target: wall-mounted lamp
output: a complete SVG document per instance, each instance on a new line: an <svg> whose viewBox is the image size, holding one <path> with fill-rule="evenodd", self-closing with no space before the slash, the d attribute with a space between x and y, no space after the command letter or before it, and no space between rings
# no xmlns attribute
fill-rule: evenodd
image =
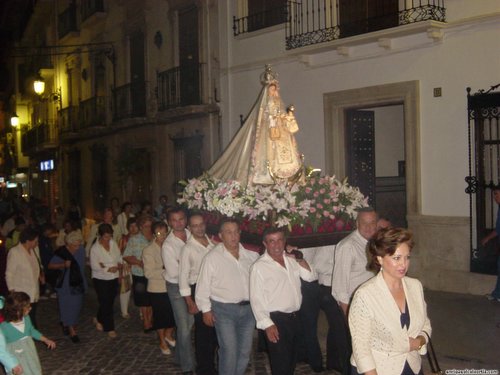
<svg viewBox="0 0 500 375"><path fill-rule="evenodd" d="M45 89L45 83L42 78L37 78L34 82L34 90L37 95L41 95L44 93Z"/></svg>
<svg viewBox="0 0 500 375"><path fill-rule="evenodd" d="M33 84L34 90L37 95L39 95L42 100L49 100L49 99L55 102L58 102L61 107L62 105L61 100L62 100L61 96L61 92L59 88L56 92L55 92L44 96L45 88L45 84L44 80L40 77L38 77L34 82Z"/></svg>
<svg viewBox="0 0 500 375"><path fill-rule="evenodd" d="M20 120L17 114L14 112L10 120L11 124L11 126L16 128L19 127L20 123Z"/></svg>

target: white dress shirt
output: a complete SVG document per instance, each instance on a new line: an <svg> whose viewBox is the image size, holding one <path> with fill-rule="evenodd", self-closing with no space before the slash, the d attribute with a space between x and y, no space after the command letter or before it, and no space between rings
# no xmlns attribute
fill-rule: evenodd
<svg viewBox="0 0 500 375"><path fill-rule="evenodd" d="M333 264L334 266L335 245L328 245L316 248L315 254L311 262L309 262L311 267L316 273L318 277L318 284L331 287L332 282Z"/></svg>
<svg viewBox="0 0 500 375"><path fill-rule="evenodd" d="M101 280L112 280L118 278L119 272L117 271L113 273L108 271L108 268L115 267L122 262L122 256L117 244L114 240L110 240L110 250L108 251L101 245L99 241L96 241L90 250L90 264L92 273L92 277Z"/></svg>
<svg viewBox="0 0 500 375"><path fill-rule="evenodd" d="M205 256L215 245L205 234L205 236L208 242L207 248L192 236L189 239L181 251L181 256L179 268L179 287L181 296L191 296L191 290L190 286L196 283L200 270L202 261Z"/></svg>
<svg viewBox="0 0 500 375"><path fill-rule="evenodd" d="M332 294L336 301L348 304L355 290L363 283L375 275L367 269L368 261L366 251L367 240L360 234L357 229L336 245L332 281Z"/></svg>
<svg viewBox="0 0 500 375"><path fill-rule="evenodd" d="M271 312L279 311L286 313L290 313L298 311L302 302L301 284L300 279L311 282L316 279L315 271L310 271L299 265L295 259L285 255L284 258L285 268L276 261L266 252L253 264L250 274L250 300L252 309L259 329L265 329L274 324L270 317Z"/></svg>
<svg viewBox="0 0 500 375"><path fill-rule="evenodd" d="M165 270L164 276L165 280L173 284L179 284L179 266L182 248L184 247L186 243L175 235L173 229L167 237L164 242L162 246L162 257ZM191 234L186 228L185 231L187 240L189 240Z"/></svg>
<svg viewBox="0 0 500 375"><path fill-rule="evenodd" d="M198 307L202 312L206 312L211 311L211 304L210 299L223 303L236 303L249 300L249 274L251 265L258 259L259 254L246 249L239 243L239 259L236 259L225 247L223 243L216 246L207 254L203 260L197 282L195 299Z"/></svg>

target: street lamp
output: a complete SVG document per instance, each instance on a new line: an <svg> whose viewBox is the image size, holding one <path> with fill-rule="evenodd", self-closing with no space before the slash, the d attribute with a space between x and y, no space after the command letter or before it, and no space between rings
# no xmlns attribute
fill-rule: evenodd
<svg viewBox="0 0 500 375"><path fill-rule="evenodd" d="M41 95L44 93L45 89L45 82L40 78L39 78L34 81L34 90L37 95Z"/></svg>
<svg viewBox="0 0 500 375"><path fill-rule="evenodd" d="M11 126L16 128L20 125L20 121L18 115L15 113L14 112L10 120L11 124Z"/></svg>

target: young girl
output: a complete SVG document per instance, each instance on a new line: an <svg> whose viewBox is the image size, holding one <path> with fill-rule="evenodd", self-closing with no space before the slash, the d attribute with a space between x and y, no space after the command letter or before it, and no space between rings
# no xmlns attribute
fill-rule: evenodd
<svg viewBox="0 0 500 375"><path fill-rule="evenodd" d="M41 366L35 346L32 338L39 340L45 343L49 349L54 349L56 346L55 342L47 338L32 326L31 320L28 315L31 309L29 296L23 292L11 292L6 299L3 312L5 321L0 324L1 331L5 337L7 344L7 348L18 360L23 369L23 374L28 375L38 375L42 374Z"/></svg>
<svg viewBox="0 0 500 375"><path fill-rule="evenodd" d="M12 374L16 375L22 373L22 368L17 359L13 355L8 352L5 339L3 335L0 330L0 361L6 370L7 374ZM4 308L4 298L0 296L0 309Z"/></svg>

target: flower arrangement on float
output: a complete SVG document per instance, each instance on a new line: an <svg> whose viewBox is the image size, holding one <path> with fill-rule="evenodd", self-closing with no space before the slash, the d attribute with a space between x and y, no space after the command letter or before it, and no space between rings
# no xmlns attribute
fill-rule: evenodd
<svg viewBox="0 0 500 375"><path fill-rule="evenodd" d="M235 217L241 220L241 230L253 233L261 233L268 226L287 227L292 234L302 234L319 233L352 230L352 223L357 217L357 209L368 206L367 200L357 187L350 186L345 178L342 182L333 176L319 176L307 178L304 185L295 184L291 188L285 183L277 183L273 185L264 185L244 186L235 180L223 181L206 175L180 182L184 187L178 202L188 208L203 211L208 224L217 224L222 216Z"/></svg>

